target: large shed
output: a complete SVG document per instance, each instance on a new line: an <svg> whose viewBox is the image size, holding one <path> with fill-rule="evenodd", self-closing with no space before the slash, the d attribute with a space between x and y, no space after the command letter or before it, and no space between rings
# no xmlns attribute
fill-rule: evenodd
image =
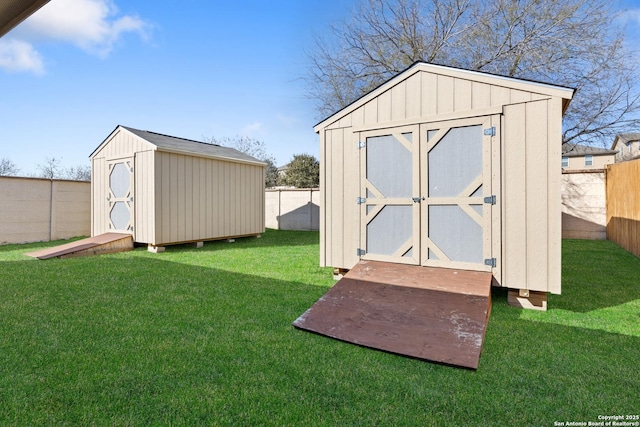
<svg viewBox="0 0 640 427"><path fill-rule="evenodd" d="M131 233L135 242L147 244L152 248L173 244L258 235L264 232L264 163L246 154L234 149L122 126L118 126L96 149L90 156L92 165L91 224L92 236L110 232Z"/></svg>
<svg viewBox="0 0 640 427"><path fill-rule="evenodd" d="M529 291L536 291L546 300L546 292L559 294L561 290L561 171L562 117L573 95L574 89L559 86L420 62L415 64L364 96L314 126L320 138L320 264L338 269L351 269L361 260L366 260L491 272L494 284L517 290L516 296L529 298Z"/></svg>

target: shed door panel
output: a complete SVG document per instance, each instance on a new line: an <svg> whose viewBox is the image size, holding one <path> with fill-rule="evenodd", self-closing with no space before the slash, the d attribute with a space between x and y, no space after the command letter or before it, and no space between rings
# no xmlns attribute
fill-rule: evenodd
<svg viewBox="0 0 640 427"><path fill-rule="evenodd" d="M126 158L110 161L108 163L107 194L107 217L110 231L128 232L133 233L134 227L134 197L133 193L134 187L134 158Z"/></svg>
<svg viewBox="0 0 640 427"><path fill-rule="evenodd" d="M362 258L384 261L412 264L420 264L420 246L419 242L420 214L419 204L412 199L419 196L419 126L406 126L390 129L360 133L361 153L361 194L365 200L361 202L361 218L363 218L361 232L361 247L365 252Z"/></svg>
<svg viewBox="0 0 640 427"><path fill-rule="evenodd" d="M492 135L492 116L482 118L461 120L422 125L422 157L421 162L424 201L422 205L422 265L491 271L492 249L492 208L491 197L495 194L492 190L492 158L493 140L499 141L497 135ZM498 131L494 127L493 134Z"/></svg>

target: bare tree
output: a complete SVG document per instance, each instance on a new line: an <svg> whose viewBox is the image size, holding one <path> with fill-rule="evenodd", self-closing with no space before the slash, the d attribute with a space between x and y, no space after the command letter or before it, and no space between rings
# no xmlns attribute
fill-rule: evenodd
<svg viewBox="0 0 640 427"><path fill-rule="evenodd" d="M625 47L623 30L614 25L617 13L606 0L360 0L359 6L346 24L332 26L330 40L317 39L315 48L310 52L309 95L317 101L320 114L327 115L343 107L418 60L521 78L543 81L578 89L565 117L564 142L587 143L597 140L610 142L615 134L640 125L640 92L636 75L639 61Z"/></svg>
<svg viewBox="0 0 640 427"><path fill-rule="evenodd" d="M76 165L78 166L73 166L65 169L62 176L66 179L80 181L91 181L91 167L88 165Z"/></svg>
<svg viewBox="0 0 640 427"><path fill-rule="evenodd" d="M44 163L36 165L39 172L39 177L51 179L60 178L62 174L62 170L60 165L62 158L50 157L46 157Z"/></svg>
<svg viewBox="0 0 640 427"><path fill-rule="evenodd" d="M19 169L14 162L7 158L0 158L0 176L14 176L18 174L19 170Z"/></svg>

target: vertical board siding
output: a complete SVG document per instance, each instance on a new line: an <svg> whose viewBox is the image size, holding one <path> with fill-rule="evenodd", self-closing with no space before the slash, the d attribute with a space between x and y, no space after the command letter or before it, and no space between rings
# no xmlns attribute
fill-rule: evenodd
<svg viewBox="0 0 640 427"><path fill-rule="evenodd" d="M640 195L635 190L640 179L640 160L631 160L626 162L609 165L606 170L606 228L607 238L635 255L640 257Z"/></svg>
<svg viewBox="0 0 640 427"><path fill-rule="evenodd" d="M91 235L94 236L101 234L108 231L106 220L108 215L106 201L106 181L107 177L106 162L104 158L93 158L92 163L91 208Z"/></svg>
<svg viewBox="0 0 640 427"><path fill-rule="evenodd" d="M134 171L134 207L135 211L134 232L134 240L140 242L146 242L153 241L155 229L155 200L154 195L155 191L154 180L155 176L154 159L154 151L145 151L136 153Z"/></svg>
<svg viewBox="0 0 640 427"><path fill-rule="evenodd" d="M547 260L548 266L547 291L556 294L561 294L562 248L562 197L561 193L562 179L561 167L558 167L558 158L561 158L562 142L562 100L558 98L547 99L548 112L547 117L547 141L548 153L547 160L548 184L547 205L548 225Z"/></svg>
<svg viewBox="0 0 640 427"><path fill-rule="evenodd" d="M546 291L548 274L548 252L547 248L548 232L548 155L547 144L548 140L547 127L547 103L543 102L526 103L526 127L525 140L526 152L525 156L526 190L526 235L527 289Z"/></svg>
<svg viewBox="0 0 640 427"><path fill-rule="evenodd" d="M542 100L506 106L505 115L503 157L503 199L504 203L503 236L503 285L511 288L560 293L560 256L561 222L559 186L560 182L558 161L561 143L559 100Z"/></svg>
<svg viewBox="0 0 640 427"><path fill-rule="evenodd" d="M162 232L153 243L158 245L193 241L211 240L264 233L264 168L260 166L168 153L158 153L162 167L162 191L157 194L160 208L158 215Z"/></svg>
<svg viewBox="0 0 640 427"><path fill-rule="evenodd" d="M527 255L526 210L526 165L525 161L526 133L526 108L524 104L518 104L505 107L504 111L505 121L503 129L504 134L502 151L503 155L503 175L502 179L503 197L503 241L503 286L521 289L527 289L527 267L526 263Z"/></svg>

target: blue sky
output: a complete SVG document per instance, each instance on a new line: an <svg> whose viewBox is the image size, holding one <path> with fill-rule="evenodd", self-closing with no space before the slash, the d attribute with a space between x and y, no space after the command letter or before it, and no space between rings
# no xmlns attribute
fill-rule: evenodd
<svg viewBox="0 0 640 427"><path fill-rule="evenodd" d="M309 63L304 52L312 48L314 34L321 34L329 23L335 23L348 16L355 0L238 0L231 2L204 0L161 1L133 0L53 0L0 40L0 158L6 157L16 163L22 175L34 174L47 157L62 157L62 167L89 165L88 156L118 124L196 140L211 137L248 136L263 141L280 166L297 153L308 153L318 156L318 138L311 128L319 119L310 100L306 98L302 78ZM636 41L640 20L640 2L624 1L623 6L634 10L627 15L627 23Z"/></svg>
<svg viewBox="0 0 640 427"><path fill-rule="evenodd" d="M289 161L294 153L308 153L318 156L318 139L312 128L318 118L311 101L305 97L302 78L308 65L304 52L312 47L314 33L321 33L324 26L349 14L351 0L333 1L329 9L326 0L284 1L239 0L232 2L202 0L165 1L119 0L52 0L47 5L0 40L0 158L7 157L17 164L22 174L35 173L46 157L62 157L63 167L89 164L88 156L118 124L196 140L206 137L231 137L242 135L262 140L279 165Z"/></svg>

